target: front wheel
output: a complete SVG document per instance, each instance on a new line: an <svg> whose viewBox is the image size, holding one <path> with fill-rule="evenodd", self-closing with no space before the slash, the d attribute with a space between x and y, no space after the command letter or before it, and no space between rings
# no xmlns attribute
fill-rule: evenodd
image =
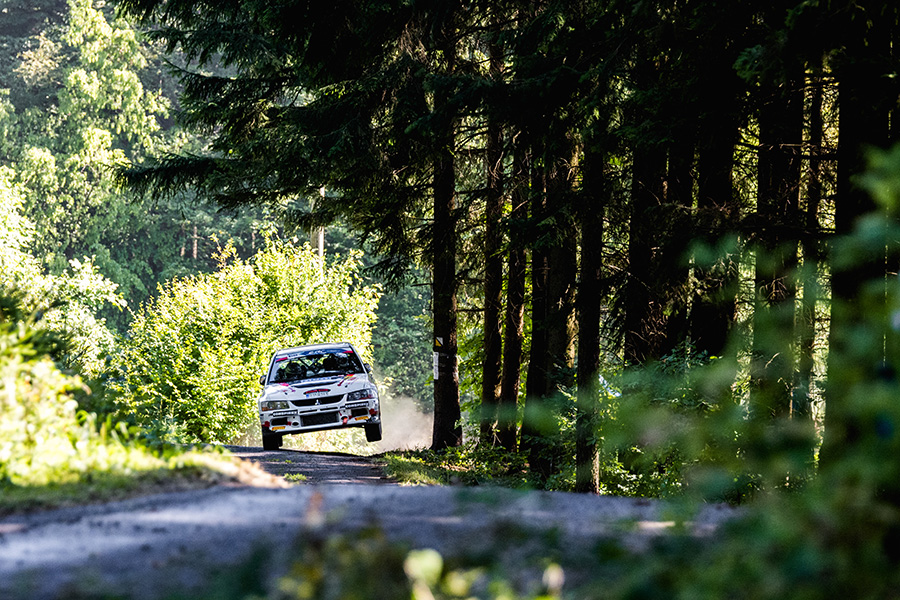
<svg viewBox="0 0 900 600"><path fill-rule="evenodd" d="M366 438L367 442L376 442L382 440L382 426L380 422L376 423L364 425Z"/></svg>
<svg viewBox="0 0 900 600"><path fill-rule="evenodd" d="M279 434L264 434L262 435L263 449L267 451L271 451L278 450L282 446L283 442L283 436Z"/></svg>

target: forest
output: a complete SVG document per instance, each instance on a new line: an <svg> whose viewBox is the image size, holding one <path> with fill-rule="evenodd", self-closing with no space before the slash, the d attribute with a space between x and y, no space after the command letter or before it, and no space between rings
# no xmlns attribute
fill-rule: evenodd
<svg viewBox="0 0 900 600"><path fill-rule="evenodd" d="M900 193L900 7L884 0L681 0L334 0L120 0L112 4L87 0L0 1L0 254L5 372L17 377L34 354L50 357L43 367L68 382L38 389L35 367L16 386L42 398L51 413L88 429L119 422L145 444L232 442L254 423L254 380L274 348L340 336L366 349L390 394L408 397L433 416L431 447L416 456L439 463L461 457L540 489L749 503L774 496L791 498L792 527L781 522L755 535L808 549L851 597L882 597L898 587L893 575L860 596L861 576L896 566L896 536L900 535L900 410L898 380ZM16 455L18 423L0 416L0 483L23 485L35 461ZM816 576L798 566L782 583L803 586ZM306 243L325 231L323 251ZM863 565L844 560L864 547ZM10 403L28 418L23 397ZM834 545L831 559L815 553Z"/></svg>
<svg viewBox="0 0 900 600"><path fill-rule="evenodd" d="M885 332L859 342L862 296L874 285L886 285L892 272L892 245L864 247L880 209L870 191L883 183L862 177L873 150L890 148L898 95L893 47L898 11L884 2L683 3L625 2L339 2L326 7L305 3L219 3L125 0L120 8L144 26L147 36L181 59L181 120L189 129L211 135L205 151L163 151L120 172L126 186L158 202L192 192L227 207L280 206L287 221L307 230L340 222L356 233L379 260L373 267L388 286L402 286L414 267L430 274L433 350L434 450L461 445L466 422L481 444L524 454L532 473L545 482L575 462L577 489L598 491L603 420L620 420L611 406L655 408L668 403L683 413L721 415L737 407L749 424L774 431L786 447L808 443L808 462L827 457L841 455L864 434L848 400L855 384L883 379L891 369ZM717 370L715 386L681 385L681 393L640 384L639 372L690 377ZM621 379L615 401L600 402L607 375ZM852 377L837 375L862 353L870 353ZM652 458L665 471L666 453Z"/></svg>

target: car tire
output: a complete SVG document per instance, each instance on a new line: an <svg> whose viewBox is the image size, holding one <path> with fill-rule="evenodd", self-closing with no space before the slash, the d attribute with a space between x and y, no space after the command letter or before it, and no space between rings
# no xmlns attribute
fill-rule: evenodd
<svg viewBox="0 0 900 600"><path fill-rule="evenodd" d="M267 451L271 451L278 450L282 446L283 442L283 436L279 434L263 434L262 437L263 449Z"/></svg>
<svg viewBox="0 0 900 600"><path fill-rule="evenodd" d="M382 440L382 426L380 422L379 423L369 424L365 424L365 433L367 442L376 442Z"/></svg>

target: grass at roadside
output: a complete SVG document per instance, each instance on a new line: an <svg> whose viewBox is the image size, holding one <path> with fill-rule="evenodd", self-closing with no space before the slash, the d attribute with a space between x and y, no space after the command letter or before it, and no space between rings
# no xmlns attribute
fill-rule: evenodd
<svg viewBox="0 0 900 600"><path fill-rule="evenodd" d="M118 500L150 494L208 488L216 484L231 483L269 487L282 487L286 485L283 480L267 473L256 465L216 450L190 450L185 452L170 451L164 456L144 454L124 469L90 471L77 476L36 485L16 485L8 482L0 483L0 517L12 514Z"/></svg>
<svg viewBox="0 0 900 600"><path fill-rule="evenodd" d="M422 458L414 456L412 452L390 452L378 457L384 465L385 474L391 479L403 485L441 485L449 483L449 473L445 470L425 462Z"/></svg>
<svg viewBox="0 0 900 600"><path fill-rule="evenodd" d="M18 513L119 500L131 497L168 491L177 491L207 487L216 483L218 478L214 472L196 468L173 471L163 468L155 470L129 474L117 473L101 473L87 481L37 486L7 486L0 490L0 516Z"/></svg>
<svg viewBox="0 0 900 600"><path fill-rule="evenodd" d="M379 460L384 463L386 475L393 480L406 485L494 485L513 488L528 487L527 471L524 460L521 456L495 449L482 449L475 447L460 447L437 452L430 450L415 450L392 452L379 456Z"/></svg>

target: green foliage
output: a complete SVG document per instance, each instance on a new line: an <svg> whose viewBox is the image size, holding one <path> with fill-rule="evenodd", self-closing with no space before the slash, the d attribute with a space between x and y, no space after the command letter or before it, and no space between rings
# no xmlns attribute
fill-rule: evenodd
<svg viewBox="0 0 900 600"><path fill-rule="evenodd" d="M57 272L66 268L70 259L99 255L106 271L118 263L108 253L114 246L111 236L119 233L120 240L129 238L124 233L143 212L143 207L132 204L115 189L111 169L116 164L162 144L157 117L165 115L166 103L159 95L144 90L137 73L147 65L133 29L121 20L109 22L102 11L94 8L90 0L69 0L66 25L38 48L53 46L54 50L25 53L17 71L24 80L35 85L46 79L60 82L59 87L51 88L55 106L51 112L40 106L30 106L22 99L16 109L12 135L16 143L12 154L18 179L23 185L26 210L38 226L39 234L32 243L35 252ZM134 284L120 278L122 284Z"/></svg>
<svg viewBox="0 0 900 600"><path fill-rule="evenodd" d="M11 169L0 166L0 291L16 290L21 294L20 302L25 313L42 313L43 326L71 339L66 354L54 356L92 376L99 374L104 357L112 350L113 338L104 321L96 316L97 311L107 306L121 308L123 303L116 285L101 275L92 261L71 260L68 269L56 275L46 274L40 262L25 250L36 235L34 225L23 214L22 186L15 184Z"/></svg>
<svg viewBox="0 0 900 600"><path fill-rule="evenodd" d="M33 224L22 215L22 199L21 188L14 183L14 172L8 167L0 166L0 274L6 282L33 280L38 277L39 271L37 261L27 253L24 249L33 236Z"/></svg>
<svg viewBox="0 0 900 600"><path fill-rule="evenodd" d="M853 318L843 320L831 349L829 374L830 414L826 415L825 450L836 443L841 453L823 461L815 478L810 476L816 439L811 420L753 415L731 391L739 365L718 359L696 371L691 388L702 395L706 409L691 419L679 418L680 411L632 415L629 421L638 426L627 437L647 440L655 449L674 445L683 456L687 497L704 498L745 494L751 487L757 491L743 509L747 516L729 526L715 543L698 545L686 539L667 540L640 556L626 555L621 560L642 577L619 577L611 597L672 597L786 598L894 597L898 588L896 541L900 530L897 457L900 443L897 366L897 320L900 292L896 278L873 280L850 305L835 307ZM861 181L881 204L883 211L860 220L852 233L834 241L838 270L864 263L896 246L900 233L897 222L900 150L874 155L871 170Z"/></svg>
<svg viewBox="0 0 900 600"><path fill-rule="evenodd" d="M428 325L429 321L428 308L430 297L429 287L422 285L411 285L384 295L378 309L378 319L373 337L373 351L375 363L384 382L385 390L389 395L412 398L417 405L431 411L432 342Z"/></svg>
<svg viewBox="0 0 900 600"><path fill-rule="evenodd" d="M117 285L117 292L132 307L147 299L161 280L213 269L210 237L232 238L244 257L255 253L254 237L262 228L259 209L224 213L202 201L158 203L142 202L114 183L114 166L126 160L139 160L148 153L177 147L187 151L196 150L201 143L172 127L169 112L175 78L164 72L163 61L130 24L114 15L112 6L81 0L64 0L22 8L16 5L3 8L3 22L23 22L0 34L0 167L7 169L3 177L14 186L21 205L21 216L30 223L30 233L20 248L32 257L27 263L55 277L65 277L87 265ZM120 310L117 303L91 306L90 313L70 314L65 319L70 326L99 331L95 324L105 320L110 328L123 332L129 314ZM108 352L111 334L94 335ZM86 356L98 347L79 353ZM99 366L92 355L93 370Z"/></svg>
<svg viewBox="0 0 900 600"><path fill-rule="evenodd" d="M527 468L524 459L521 455L496 448L477 446L462 446L442 450L438 452L429 449L394 452L389 452L382 457L387 475L400 483L434 485L432 484L494 485L516 488L527 487L529 482Z"/></svg>
<svg viewBox="0 0 900 600"><path fill-rule="evenodd" d="M620 478L615 475L619 465L624 466L643 495L662 497L686 494L716 501L744 502L758 490L793 489L803 484L810 475L817 438L811 419L770 419L753 415L746 404L742 367L735 357L707 360L703 355L684 354L679 350L653 365L626 373L621 379L623 394L611 403L601 425L603 456L611 458L614 469L601 475L603 482L617 482Z"/></svg>
<svg viewBox="0 0 900 600"><path fill-rule="evenodd" d="M810 478L816 437L812 421L799 419L771 422L751 419L745 403L744 378L737 360L712 359L684 344L654 363L605 380L599 391L600 416L595 433L600 449L600 493L635 497L672 498L695 496L708 501L746 502L760 489L796 489ZM412 482L483 484L571 491L575 482L575 394L563 389L543 404L541 419L549 419L555 433L541 450L555 465L555 474L541 482L529 471L523 456L473 444L442 452L422 451L387 454L388 469L395 477Z"/></svg>
<svg viewBox="0 0 900 600"><path fill-rule="evenodd" d="M390 541L379 528L368 528L350 535L343 534L326 536L319 527L313 527L300 537L289 555L293 558L286 572L267 585L269 556L262 551L240 569L234 570L211 587L212 591L194 596L198 598L215 598L219 600L287 600L362 599L457 600L480 598L549 600L562 597L564 574L560 566L554 562L545 565L541 584L528 586L533 590L519 595L514 584L497 564L484 565L484 557L464 557L460 559L446 559L434 549L410 549L404 544Z"/></svg>
<svg viewBox="0 0 900 600"><path fill-rule="evenodd" d="M231 442L257 420L255 401L259 388L258 380L275 350L303 344L330 341L349 341L367 354L380 291L377 287L363 285L359 273L360 254L322 262L308 246L299 249L286 242L270 239L259 253L247 261L236 258L234 248L228 245L219 253L220 268L214 273L172 280L159 289L159 294L136 313L115 363L116 375L110 386L120 397L122 415L128 415L141 427L177 441Z"/></svg>
<svg viewBox="0 0 900 600"><path fill-rule="evenodd" d="M545 403L546 412L543 417L553 421L556 433L545 442L542 452L554 462L556 473L546 480L541 480L529 468L524 454L472 443L438 452L427 450L391 452L384 456L387 471L392 478L409 483L482 485L486 484L517 488L536 488L560 491L572 491L575 486L575 396L561 391L555 398ZM680 452L675 441L658 432L656 437L649 435L653 430L651 422L665 429L669 414L666 408L657 406L655 410L633 397L625 409L617 397L610 394L611 388L602 392L602 428L595 433L601 441L600 478L602 494L656 498L676 496L683 494L685 457ZM683 378L678 377L678 387L685 385Z"/></svg>
<svg viewBox="0 0 900 600"><path fill-rule="evenodd" d="M215 461L202 456L170 451L160 454L134 442L133 433L124 426L79 410L75 393L91 393L80 378L60 371L49 355L60 347L60 339L42 325L25 316L20 305L21 299L5 295L0 298L0 513L26 506L33 511L36 507L117 496L139 487L148 481L154 485L193 473L200 475L222 469Z"/></svg>
<svg viewBox="0 0 900 600"><path fill-rule="evenodd" d="M314 533L312 539L299 544L297 558L292 564L288 573L277 582L278 595L283 598L300 600L324 598L342 598L348 600L388 599L409 596L410 585L403 570L404 553L402 547L390 543L378 530L366 530L352 537L340 536L327 537Z"/></svg>

